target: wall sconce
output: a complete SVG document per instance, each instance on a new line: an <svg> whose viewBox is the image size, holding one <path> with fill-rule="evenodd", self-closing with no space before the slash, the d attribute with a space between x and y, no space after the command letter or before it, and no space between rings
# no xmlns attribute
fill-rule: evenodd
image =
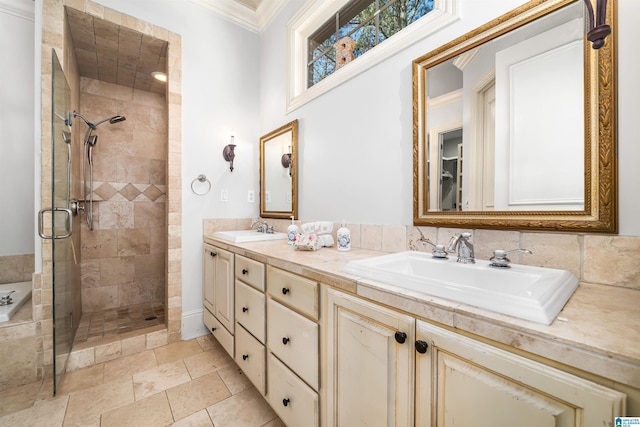
<svg viewBox="0 0 640 427"><path fill-rule="evenodd" d="M230 170L232 173L234 169L233 165L233 161L235 157L235 155L234 150L236 146L234 143L234 137L232 134L230 144L224 147L223 152L223 157L225 161L230 162Z"/></svg>
<svg viewBox="0 0 640 427"><path fill-rule="evenodd" d="M592 44L593 49L599 49L604 45L605 39L611 32L611 27L606 24L606 16L607 0L597 0L595 15L593 7L592 0L584 0L588 14L588 27L587 38Z"/></svg>
<svg viewBox="0 0 640 427"><path fill-rule="evenodd" d="M289 152L282 155L281 159L281 163L284 169L289 169L289 174L291 177L291 169L292 159L291 146L289 146Z"/></svg>

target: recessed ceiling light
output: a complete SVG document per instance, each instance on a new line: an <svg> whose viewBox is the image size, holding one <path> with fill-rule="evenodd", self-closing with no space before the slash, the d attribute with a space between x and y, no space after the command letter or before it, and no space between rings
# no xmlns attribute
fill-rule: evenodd
<svg viewBox="0 0 640 427"><path fill-rule="evenodd" d="M150 74L156 79L162 82L166 82L167 80L167 75L163 72L155 71Z"/></svg>

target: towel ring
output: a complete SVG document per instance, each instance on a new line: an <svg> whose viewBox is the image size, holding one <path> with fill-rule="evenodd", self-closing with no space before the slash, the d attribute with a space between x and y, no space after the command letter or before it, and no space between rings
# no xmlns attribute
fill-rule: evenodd
<svg viewBox="0 0 640 427"><path fill-rule="evenodd" d="M211 189L211 183L207 178L205 174L201 174L193 180L191 184L191 188L193 193L199 196L202 196L208 193ZM206 182L208 185L208 189L207 187L206 191L200 193L198 192L194 189L194 184L198 181L202 183Z"/></svg>

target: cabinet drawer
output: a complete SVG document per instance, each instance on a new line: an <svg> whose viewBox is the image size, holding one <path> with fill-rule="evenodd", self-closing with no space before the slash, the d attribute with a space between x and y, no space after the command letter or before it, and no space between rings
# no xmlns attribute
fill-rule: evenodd
<svg viewBox="0 0 640 427"><path fill-rule="evenodd" d="M236 321L242 325L263 344L265 343L265 314L266 309L265 300L266 298L264 294L237 280L235 285L236 289L235 301Z"/></svg>
<svg viewBox="0 0 640 427"><path fill-rule="evenodd" d="M203 317L204 323L217 340L223 347L232 358L234 357L234 337L211 313L207 309L203 309Z"/></svg>
<svg viewBox="0 0 640 427"><path fill-rule="evenodd" d="M319 412L318 395L310 388L305 384L274 356L269 353L267 362L268 368L268 390L267 399L274 410L277 414L287 426L294 426L317 427L319 423Z"/></svg>
<svg viewBox="0 0 640 427"><path fill-rule="evenodd" d="M266 362L265 357L265 347L239 324L236 328L236 333L235 337L236 341L236 352L235 360L238 365L260 393L265 396L265 366Z"/></svg>
<svg viewBox="0 0 640 427"><path fill-rule="evenodd" d="M241 280L247 284L263 292L265 291L265 268L264 264L236 254L235 259L235 277Z"/></svg>
<svg viewBox="0 0 640 427"><path fill-rule="evenodd" d="M279 269L267 266L267 289L269 294L275 299L315 319L318 319L319 302L318 283Z"/></svg>
<svg viewBox="0 0 640 427"><path fill-rule="evenodd" d="M273 300L268 300L267 320L268 324L267 339L268 348L294 372L314 389L318 391L319 370L318 366L319 348L318 325L310 320L296 313Z"/></svg>

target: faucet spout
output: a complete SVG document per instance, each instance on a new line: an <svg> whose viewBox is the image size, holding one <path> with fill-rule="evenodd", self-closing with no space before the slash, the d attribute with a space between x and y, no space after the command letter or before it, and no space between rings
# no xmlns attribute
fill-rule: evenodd
<svg viewBox="0 0 640 427"><path fill-rule="evenodd" d="M449 242L447 251L450 253L457 253L458 257L456 262L463 263L475 263L475 259L474 248L473 244L469 240L472 234L468 233L462 233L453 236Z"/></svg>

